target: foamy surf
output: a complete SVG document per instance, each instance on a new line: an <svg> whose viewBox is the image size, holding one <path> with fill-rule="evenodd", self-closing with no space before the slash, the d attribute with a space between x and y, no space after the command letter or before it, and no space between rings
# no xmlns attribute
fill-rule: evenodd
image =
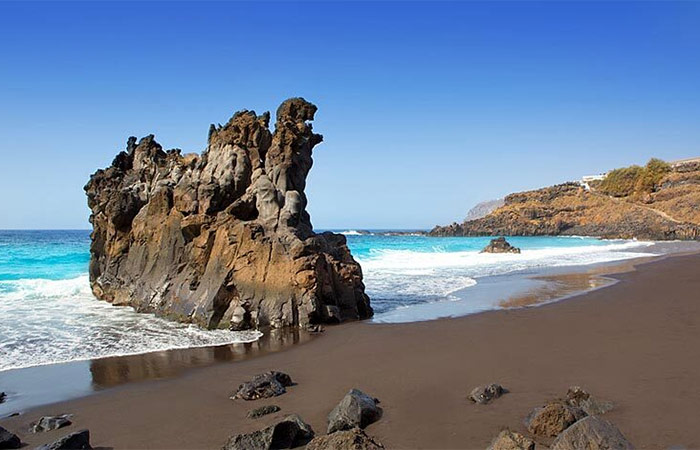
<svg viewBox="0 0 700 450"><path fill-rule="evenodd" d="M428 249L424 247L417 250L405 249L371 249L358 259L363 269L365 284L376 312L375 321L383 322L421 320L421 315L432 318L430 310L435 303L459 300L454 294L478 283L479 278L540 269L567 266L582 266L652 256L642 250L654 243L631 241L599 241L592 245L585 245L533 248L528 249L524 244L521 254L493 254L481 253L477 250L450 251L449 245L434 245ZM496 302L487 306L474 303L473 310L460 308L468 313L497 308ZM405 308L416 308L415 314ZM536 237L529 242L537 244Z"/></svg>
<svg viewBox="0 0 700 450"><path fill-rule="evenodd" d="M158 318L151 314L136 313L131 307L116 307L106 302L98 301L91 293L87 275L65 280L26 279L0 282L0 317L4 318L0 326L0 371L18 368L105 357L131 355L166 350L251 342L257 340L262 334L257 331L236 332L225 330L204 330L193 325L182 324Z"/></svg>

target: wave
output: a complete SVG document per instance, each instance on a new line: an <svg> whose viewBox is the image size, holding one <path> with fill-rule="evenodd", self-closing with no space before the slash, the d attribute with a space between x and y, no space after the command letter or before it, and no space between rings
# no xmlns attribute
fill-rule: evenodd
<svg viewBox="0 0 700 450"><path fill-rule="evenodd" d="M457 292L476 285L479 278L541 268L594 264L652 255L639 250L654 244L647 242L616 241L608 244L523 249L521 254L499 254L481 253L475 250L463 251L448 251L442 246L433 246L429 249L414 250L408 249L371 249L362 257L357 258L363 268L364 282L374 308L379 313L419 304L455 300Z"/></svg>
<svg viewBox="0 0 700 450"><path fill-rule="evenodd" d="M598 245L544 248L540 249L523 249L521 254L503 254L481 253L477 251L446 251L442 246L435 246L429 251L421 251L406 249L371 249L368 256L358 259L364 270L409 270L413 269L430 270L445 268L483 268L486 272L473 274L478 276L491 275L489 268L498 269L499 272L509 272L522 267L537 266L584 265L651 255L647 253L632 252L633 249L651 246L654 242L618 242L606 245Z"/></svg>
<svg viewBox="0 0 700 450"><path fill-rule="evenodd" d="M364 231L352 230L345 230L347 231L342 231L339 233L348 236L357 236L368 235L372 234L372 233Z"/></svg>
<svg viewBox="0 0 700 450"><path fill-rule="evenodd" d="M25 367L114 356L131 355L166 350L253 342L263 335L257 331L238 332L226 330L205 330L193 325L183 324L159 318L152 314L137 313L130 307L113 305L96 299L91 292L87 274L76 278L63 280L25 279L0 282L0 315L3 319L0 326L0 371Z"/></svg>
<svg viewBox="0 0 700 450"><path fill-rule="evenodd" d="M0 281L0 286L6 294L0 296L0 301L10 299L55 297L58 296L87 296L92 295L89 283L89 279L88 275L82 275L75 278L59 280L39 279L23 279L4 281Z"/></svg>

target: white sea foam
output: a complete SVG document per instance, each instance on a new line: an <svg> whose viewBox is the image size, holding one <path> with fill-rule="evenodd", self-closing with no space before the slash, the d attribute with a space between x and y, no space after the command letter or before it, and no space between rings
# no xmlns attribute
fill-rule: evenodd
<svg viewBox="0 0 700 450"><path fill-rule="evenodd" d="M364 282L378 315L401 307L456 299L454 293L476 284L481 277L505 274L519 271L550 267L573 266L594 264L652 255L639 250L654 244L650 242L613 241L602 245L555 247L528 250L524 249L521 254L493 254L470 251L447 252L438 246L431 251L419 251L403 249L371 250L368 256L360 260L364 275Z"/></svg>
<svg viewBox="0 0 700 450"><path fill-rule="evenodd" d="M116 307L106 302L96 300L91 293L87 275L72 279L62 280L29 279L0 282L0 315L3 319L0 323L0 370L111 356L136 354L164 350L256 341L262 334L256 331L240 332L221 330L207 331L193 325L181 324L158 318L151 314L136 313L131 307Z"/></svg>
<svg viewBox="0 0 700 450"><path fill-rule="evenodd" d="M356 230L346 230L339 233L348 236L359 236L364 234Z"/></svg>

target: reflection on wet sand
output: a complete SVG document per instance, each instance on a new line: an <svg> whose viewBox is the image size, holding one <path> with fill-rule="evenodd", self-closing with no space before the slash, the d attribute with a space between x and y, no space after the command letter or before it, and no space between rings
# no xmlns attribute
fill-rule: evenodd
<svg viewBox="0 0 700 450"><path fill-rule="evenodd" d="M58 402L87 395L95 391L127 383L173 377L188 369L212 365L216 363L238 361L286 349L298 344L310 341L315 336L305 331L297 330L272 330L265 332L259 340L251 343L241 343L222 346L163 351L137 355L111 357L89 361L78 361L17 369L0 372L0 386L7 394L7 400L0 405L0 417L41 405Z"/></svg>
<svg viewBox="0 0 700 450"><path fill-rule="evenodd" d="M268 330L259 340L249 343L239 343L221 346L162 351L144 354L97 359L90 362L90 369L93 389L102 389L130 382L165 378L174 376L187 369L206 366L219 362L239 361L269 353L282 350L296 344L307 342L315 337L304 330L295 330Z"/></svg>
<svg viewBox="0 0 700 450"><path fill-rule="evenodd" d="M561 274L533 277L532 279L540 282L537 286L530 289L524 293L518 293L501 300L498 303L501 308L516 308L545 303L554 300L562 299L571 295L606 286L614 282L614 280L602 276L596 271L588 271L590 272Z"/></svg>

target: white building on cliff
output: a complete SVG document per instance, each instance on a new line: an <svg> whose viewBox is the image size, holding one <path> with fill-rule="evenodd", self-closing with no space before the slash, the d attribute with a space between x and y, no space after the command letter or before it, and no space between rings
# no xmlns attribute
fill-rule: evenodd
<svg viewBox="0 0 700 450"><path fill-rule="evenodd" d="M607 175L607 171L606 173L595 175L582 176L581 180L579 182L585 189L590 191L591 190L590 185L589 183L595 181L602 181Z"/></svg>

